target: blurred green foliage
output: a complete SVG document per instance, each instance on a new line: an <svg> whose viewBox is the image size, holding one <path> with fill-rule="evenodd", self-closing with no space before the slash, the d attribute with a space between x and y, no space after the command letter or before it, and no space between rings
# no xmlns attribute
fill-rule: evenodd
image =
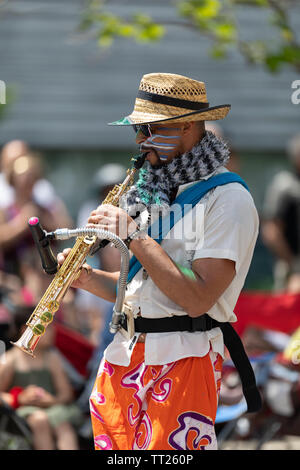
<svg viewBox="0 0 300 470"><path fill-rule="evenodd" d="M116 37L132 38L138 42L142 42L155 41L161 39L164 33L164 27L155 22L147 15L140 13L135 13L129 21L125 19L112 14L105 11L104 6L102 1L92 1L84 15L80 27L80 31L85 31L94 27L96 37L99 45L102 46L110 46Z"/></svg>
<svg viewBox="0 0 300 470"><path fill-rule="evenodd" d="M248 63L264 65L271 73L277 72L284 66L290 66L294 71L300 72L300 44L295 31L293 30L291 18L293 8L297 6L298 0L178 0L169 7L176 9L178 21L161 21L146 15L141 11L127 18L109 12L109 2L105 0L90 0L84 14L79 28L83 31L93 31L101 47L110 46L116 38L132 39L138 42L149 42L158 41L166 34L168 27L175 25L190 29L211 40L210 55L217 59L225 59L232 50L238 50L244 57ZM244 9L250 7L261 10L267 13L274 37L270 40L255 38L242 39L238 17L239 13Z"/></svg>

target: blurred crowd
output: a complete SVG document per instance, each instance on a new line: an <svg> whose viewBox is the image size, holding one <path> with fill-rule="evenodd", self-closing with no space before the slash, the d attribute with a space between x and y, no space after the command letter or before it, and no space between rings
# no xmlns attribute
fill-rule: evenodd
<svg viewBox="0 0 300 470"><path fill-rule="evenodd" d="M94 176L92 199L84 202L76 221L72 220L64 203L57 195L55 189L45 175L43 156L29 148L26 142L15 140L4 145L1 152L0 195L0 329L1 353L6 349L5 360L0 361L0 396L3 413L9 409L25 422L30 431L32 439L31 445L36 449L76 449L87 446L92 447L92 434L89 416L88 400L102 352L111 339L107 326L113 305L86 292L69 289L53 321L47 328L39 343L35 360L11 344L20 338L26 327L26 323L51 282L52 278L42 270L41 261L28 226L29 217L38 217L42 228L47 231L62 227L84 226L91 211L99 205L113 186L123 180L126 172L122 166L115 164L105 166ZM90 264L108 271L118 271L120 262L118 250L108 245L89 260ZM85 365L73 353L74 346L78 356L85 351ZM64 347L59 347L57 338L63 334ZM59 252L63 247L57 242L52 251ZM66 355L69 346L70 353ZM60 326L64 328L61 333Z"/></svg>
<svg viewBox="0 0 300 470"><path fill-rule="evenodd" d="M126 172L122 165L112 164L102 166L96 174L93 183L94 192L90 200L85 201L79 211L77 220L72 220L67 208L45 174L43 155L33 151L26 142L17 140L6 143L2 148L0 158L0 341L6 351L5 359L0 357L0 424L4 415L21 419L29 431L31 438L31 446L35 449L70 449L93 448L88 402L103 350L112 339L107 326L113 309L111 304L86 292L69 289L60 308L39 343L34 360L10 343L19 339L26 327L26 322L51 282L51 277L43 272L39 256L28 227L28 219L33 216L38 217L43 228L48 231L61 227L84 226L91 211L100 204L113 186L124 179ZM300 135L295 137L286 145L290 169L278 173L266 189L264 207L261 216L261 239L274 258L274 291L297 295L300 291ZM290 346L291 336L274 332L249 329L244 339L249 354L263 355L270 352L276 353L275 363L285 371L300 373L291 363L291 351L284 355ZM271 380L285 384L284 389L276 384L265 392L268 399L268 410L275 414L282 412L285 418L294 415L300 406L300 380L295 375L288 388L280 374ZM109 271L119 270L120 260L119 251L109 245L105 249L99 250L89 262L94 266ZM234 372L229 368L224 377L220 403L230 406L240 402L242 393L234 378ZM76 341L78 355L84 346L88 351L84 373L66 352L68 341ZM238 155L229 141L233 155L227 169L240 173L240 164ZM207 128L228 141L220 127L209 124ZM62 349L57 339L61 326L66 339L66 346ZM11 429L8 424L7 434L22 434L21 430ZM57 253L61 247L57 242L54 248ZM0 442L0 449L6 445ZM280 395L282 404L277 399Z"/></svg>

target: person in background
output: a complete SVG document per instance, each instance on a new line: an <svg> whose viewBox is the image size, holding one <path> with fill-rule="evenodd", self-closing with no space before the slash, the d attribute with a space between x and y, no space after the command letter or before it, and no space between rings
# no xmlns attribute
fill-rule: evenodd
<svg viewBox="0 0 300 470"><path fill-rule="evenodd" d="M49 325L45 333L39 342L39 346L34 362L31 357L16 347L11 348L6 354L5 364L0 365L0 396L7 404L16 409L17 414L26 420L33 434L33 444L35 450L78 450L78 441L74 426L79 426L81 421L81 413L79 409L74 403L73 391L64 369L59 355L53 346L54 342L54 330L53 325ZM30 309L19 308L15 315L16 338L18 339L26 327L25 323L28 319Z"/></svg>
<svg viewBox="0 0 300 470"><path fill-rule="evenodd" d="M7 180L7 174L11 166L16 159L21 156L25 154L30 150L26 142L19 140L14 140L9 142L3 146L0 157L0 170L1 168L0 177L0 192L1 196L0 201L0 210L5 208L13 204L14 200L14 190Z"/></svg>
<svg viewBox="0 0 300 470"><path fill-rule="evenodd" d="M233 146L232 144L225 134L222 128L219 124L209 122L207 123L206 124L206 130L209 131L213 132L216 136L217 138L221 139L226 142L230 149L230 158L226 165L226 168L230 171L239 173L241 168L240 167L240 163L239 156L236 150Z"/></svg>
<svg viewBox="0 0 300 470"><path fill-rule="evenodd" d="M264 205L264 220L262 224L262 236L265 244L275 256L274 275L274 290L285 290L292 293L300 292L300 133L292 138L288 144L287 149L288 156L291 164L291 171L285 170L276 174L268 188L266 193Z"/></svg>
<svg viewBox="0 0 300 470"><path fill-rule="evenodd" d="M2 261L1 266L4 271L9 273L18 275L20 260L27 249L33 245L32 237L28 228L28 219L34 215L39 217L43 226L49 230L55 229L56 225L55 221L49 212L39 206L33 199L32 190L35 183L40 179L42 172L40 157L33 153L28 153L13 160L6 173L6 177L8 182L14 191L14 198L12 203L0 211L0 248L2 255Z"/></svg>
<svg viewBox="0 0 300 470"><path fill-rule="evenodd" d="M0 177L0 192L1 196L0 203L0 210L4 210L15 203L15 190L9 181L9 174L14 161L20 157L31 153L29 145L25 142L21 140L14 140L6 143L2 148L0 156L0 166L1 170ZM49 211L56 220L57 227L70 227L74 224L70 216L66 207L60 198L56 194L55 189L42 173L39 179L36 180L32 188L32 198L35 203L42 208ZM39 155L41 162L43 156Z"/></svg>

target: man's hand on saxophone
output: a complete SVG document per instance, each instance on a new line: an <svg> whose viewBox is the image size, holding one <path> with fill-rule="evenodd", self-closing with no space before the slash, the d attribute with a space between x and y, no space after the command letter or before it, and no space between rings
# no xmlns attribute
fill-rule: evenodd
<svg viewBox="0 0 300 470"><path fill-rule="evenodd" d="M88 222L87 227L95 227L109 231L117 235L124 240L138 229L138 225L134 221L124 210L109 204L103 204L91 213ZM71 287L83 289L88 291L111 302L116 301L116 286L121 272L108 272L93 268L85 263L82 267L79 275L73 282ZM71 250L70 247L57 254L57 261L59 265L63 264Z"/></svg>
<svg viewBox="0 0 300 470"><path fill-rule="evenodd" d="M79 275L76 280L74 280L70 287L79 288L87 291L110 302L115 302L116 296L116 286L120 275L119 271L117 272L107 272L97 269L92 268L91 266L86 263L82 267ZM72 249L68 248L57 254L57 261L60 267L64 262L71 250Z"/></svg>
<svg viewBox="0 0 300 470"><path fill-rule="evenodd" d="M94 227L96 224L98 229L99 228L110 231L120 237L121 239L125 240L129 235L137 230L138 226L132 218L125 211L118 207L108 204L104 204L99 206L96 210L92 211L88 220L87 227Z"/></svg>
<svg viewBox="0 0 300 470"><path fill-rule="evenodd" d="M71 287L76 288L80 288L84 289L84 287L87 283L92 271L92 267L85 263L80 271L80 275L76 278L71 285ZM58 265L61 266L62 265L69 254L72 248L68 248L63 250L63 252L59 253L58 252L57 259Z"/></svg>

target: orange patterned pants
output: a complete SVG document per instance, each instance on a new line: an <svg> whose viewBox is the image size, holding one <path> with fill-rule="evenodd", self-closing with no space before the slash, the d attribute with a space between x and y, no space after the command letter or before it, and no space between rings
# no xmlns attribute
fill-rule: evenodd
<svg viewBox="0 0 300 470"><path fill-rule="evenodd" d="M95 450L190 450L217 449L217 444L214 426L221 380L222 358L211 351L205 356L201 358L193 357L187 358L165 365L154 366L144 364L144 343L137 343L133 352L130 365L126 367L115 365L102 360L90 400L90 406L94 437Z"/></svg>

